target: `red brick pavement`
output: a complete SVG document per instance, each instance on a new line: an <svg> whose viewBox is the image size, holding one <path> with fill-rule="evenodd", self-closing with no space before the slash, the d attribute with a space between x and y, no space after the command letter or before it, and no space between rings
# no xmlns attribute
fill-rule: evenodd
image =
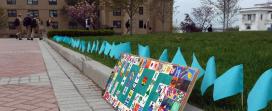
<svg viewBox="0 0 272 111"><path fill-rule="evenodd" d="M46 70L41 52L37 41L27 41L25 40L21 41L13 39L0 39L0 82L2 77L19 77L29 76L35 74L42 73L46 72ZM52 87L47 85L43 86L39 86L23 84L18 85L0 85L0 111L58 111L58 107L54 93Z"/></svg>
<svg viewBox="0 0 272 111"><path fill-rule="evenodd" d="M57 103L55 98L54 93L51 87L45 86L40 86L22 85L4 85L0 86L0 111L58 111L58 108Z"/></svg>
<svg viewBox="0 0 272 111"><path fill-rule="evenodd" d="M38 43L34 41L20 41L12 39L0 39L0 77L8 77L19 76L23 76L31 74L35 74L43 72L45 72L45 67L43 61L43 60L39 47Z"/></svg>

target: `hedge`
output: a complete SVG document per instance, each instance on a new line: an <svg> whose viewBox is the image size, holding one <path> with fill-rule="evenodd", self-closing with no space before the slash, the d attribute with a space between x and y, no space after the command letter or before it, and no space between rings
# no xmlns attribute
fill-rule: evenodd
<svg viewBox="0 0 272 111"><path fill-rule="evenodd" d="M103 36L114 35L114 31L112 30L102 29L104 30L54 30L48 31L47 36L48 34L49 39L50 38L56 35L65 36L77 37L88 36Z"/></svg>

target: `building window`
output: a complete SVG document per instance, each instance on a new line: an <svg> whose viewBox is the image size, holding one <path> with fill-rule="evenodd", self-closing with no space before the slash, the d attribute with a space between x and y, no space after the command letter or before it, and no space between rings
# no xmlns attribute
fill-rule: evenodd
<svg viewBox="0 0 272 111"><path fill-rule="evenodd" d="M144 28L144 22L145 21L141 20L139 22L139 27L140 29Z"/></svg>
<svg viewBox="0 0 272 111"><path fill-rule="evenodd" d="M249 13L248 17L248 21L249 21L253 18L252 17Z"/></svg>
<svg viewBox="0 0 272 111"><path fill-rule="evenodd" d="M144 11L144 8L143 7L139 7L139 14L142 15L143 15Z"/></svg>
<svg viewBox="0 0 272 111"><path fill-rule="evenodd" d="M49 5L57 5L57 0L49 0Z"/></svg>
<svg viewBox="0 0 272 111"><path fill-rule="evenodd" d="M38 0L27 0L27 4L30 5L38 5Z"/></svg>
<svg viewBox="0 0 272 111"><path fill-rule="evenodd" d="M52 28L54 29L58 29L59 27L58 22L57 21L53 21L52 24Z"/></svg>
<svg viewBox="0 0 272 111"><path fill-rule="evenodd" d="M263 14L261 14L260 17L261 20L263 20Z"/></svg>
<svg viewBox="0 0 272 111"><path fill-rule="evenodd" d="M28 10L28 12L31 16L35 17L39 17L39 11L37 10Z"/></svg>
<svg viewBox="0 0 272 111"><path fill-rule="evenodd" d="M57 10L49 10L49 16L52 17L57 17L58 15Z"/></svg>
<svg viewBox="0 0 272 111"><path fill-rule="evenodd" d="M17 15L17 11L15 10L7 10L8 16L9 17L16 17Z"/></svg>
<svg viewBox="0 0 272 111"><path fill-rule="evenodd" d="M116 28L121 28L121 21L119 20L115 20L117 21L113 21L113 27Z"/></svg>
<svg viewBox="0 0 272 111"><path fill-rule="evenodd" d="M16 4L16 0L7 0L7 4L10 5L15 5Z"/></svg>
<svg viewBox="0 0 272 111"><path fill-rule="evenodd" d="M8 22L8 26L10 30L15 30L17 28L14 26L14 22Z"/></svg>
<svg viewBox="0 0 272 111"><path fill-rule="evenodd" d="M272 13L270 16L272 20Z"/></svg>
<svg viewBox="0 0 272 111"><path fill-rule="evenodd" d="M113 11L113 16L121 16L121 9L119 8L115 9Z"/></svg>

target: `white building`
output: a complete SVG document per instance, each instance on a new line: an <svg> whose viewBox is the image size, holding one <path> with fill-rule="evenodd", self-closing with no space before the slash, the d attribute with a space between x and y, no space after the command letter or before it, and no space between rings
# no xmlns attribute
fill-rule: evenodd
<svg viewBox="0 0 272 111"><path fill-rule="evenodd" d="M271 30L272 28L272 2L267 2L269 3L259 4L255 4L255 6L250 8L242 8L240 11L240 21L239 30L242 31L262 31Z"/></svg>

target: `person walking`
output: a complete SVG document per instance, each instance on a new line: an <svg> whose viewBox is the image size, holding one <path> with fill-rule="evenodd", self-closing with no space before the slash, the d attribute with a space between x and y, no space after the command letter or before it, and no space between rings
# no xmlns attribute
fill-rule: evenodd
<svg viewBox="0 0 272 111"><path fill-rule="evenodd" d="M147 34L151 32L152 29L150 25L150 21L149 18L148 18L144 25L144 29L145 29Z"/></svg>
<svg viewBox="0 0 272 111"><path fill-rule="evenodd" d="M18 15L14 22L14 26L16 27L17 31L16 35L16 39L22 40L23 28L23 21L22 16L23 15L19 14Z"/></svg>
<svg viewBox="0 0 272 111"><path fill-rule="evenodd" d="M212 25L210 25L207 30L209 31L207 32L213 32L213 30Z"/></svg>
<svg viewBox="0 0 272 111"><path fill-rule="evenodd" d="M127 20L126 24L125 24L127 31L126 33L129 34L130 32L130 20Z"/></svg>
<svg viewBox="0 0 272 111"><path fill-rule="evenodd" d="M38 35L35 35L38 33L38 29L39 29L38 24L37 20L38 21L36 17L35 16L32 20L31 25L31 39L29 40L33 40L34 37Z"/></svg>
<svg viewBox="0 0 272 111"><path fill-rule="evenodd" d="M46 22L46 30L47 32L52 29L53 17L51 15L48 20Z"/></svg>
<svg viewBox="0 0 272 111"><path fill-rule="evenodd" d="M90 30L91 20L89 19L85 19L85 28L86 30Z"/></svg>
<svg viewBox="0 0 272 111"><path fill-rule="evenodd" d="M38 20L38 28L39 32L38 30L39 35L39 39L42 40L45 35L44 36L45 32L45 28L43 22L39 17Z"/></svg>
<svg viewBox="0 0 272 111"><path fill-rule="evenodd" d="M24 27L25 25L26 31L27 40L30 40L31 30L31 25L32 19L30 14L26 14L28 15L24 18L23 23Z"/></svg>

